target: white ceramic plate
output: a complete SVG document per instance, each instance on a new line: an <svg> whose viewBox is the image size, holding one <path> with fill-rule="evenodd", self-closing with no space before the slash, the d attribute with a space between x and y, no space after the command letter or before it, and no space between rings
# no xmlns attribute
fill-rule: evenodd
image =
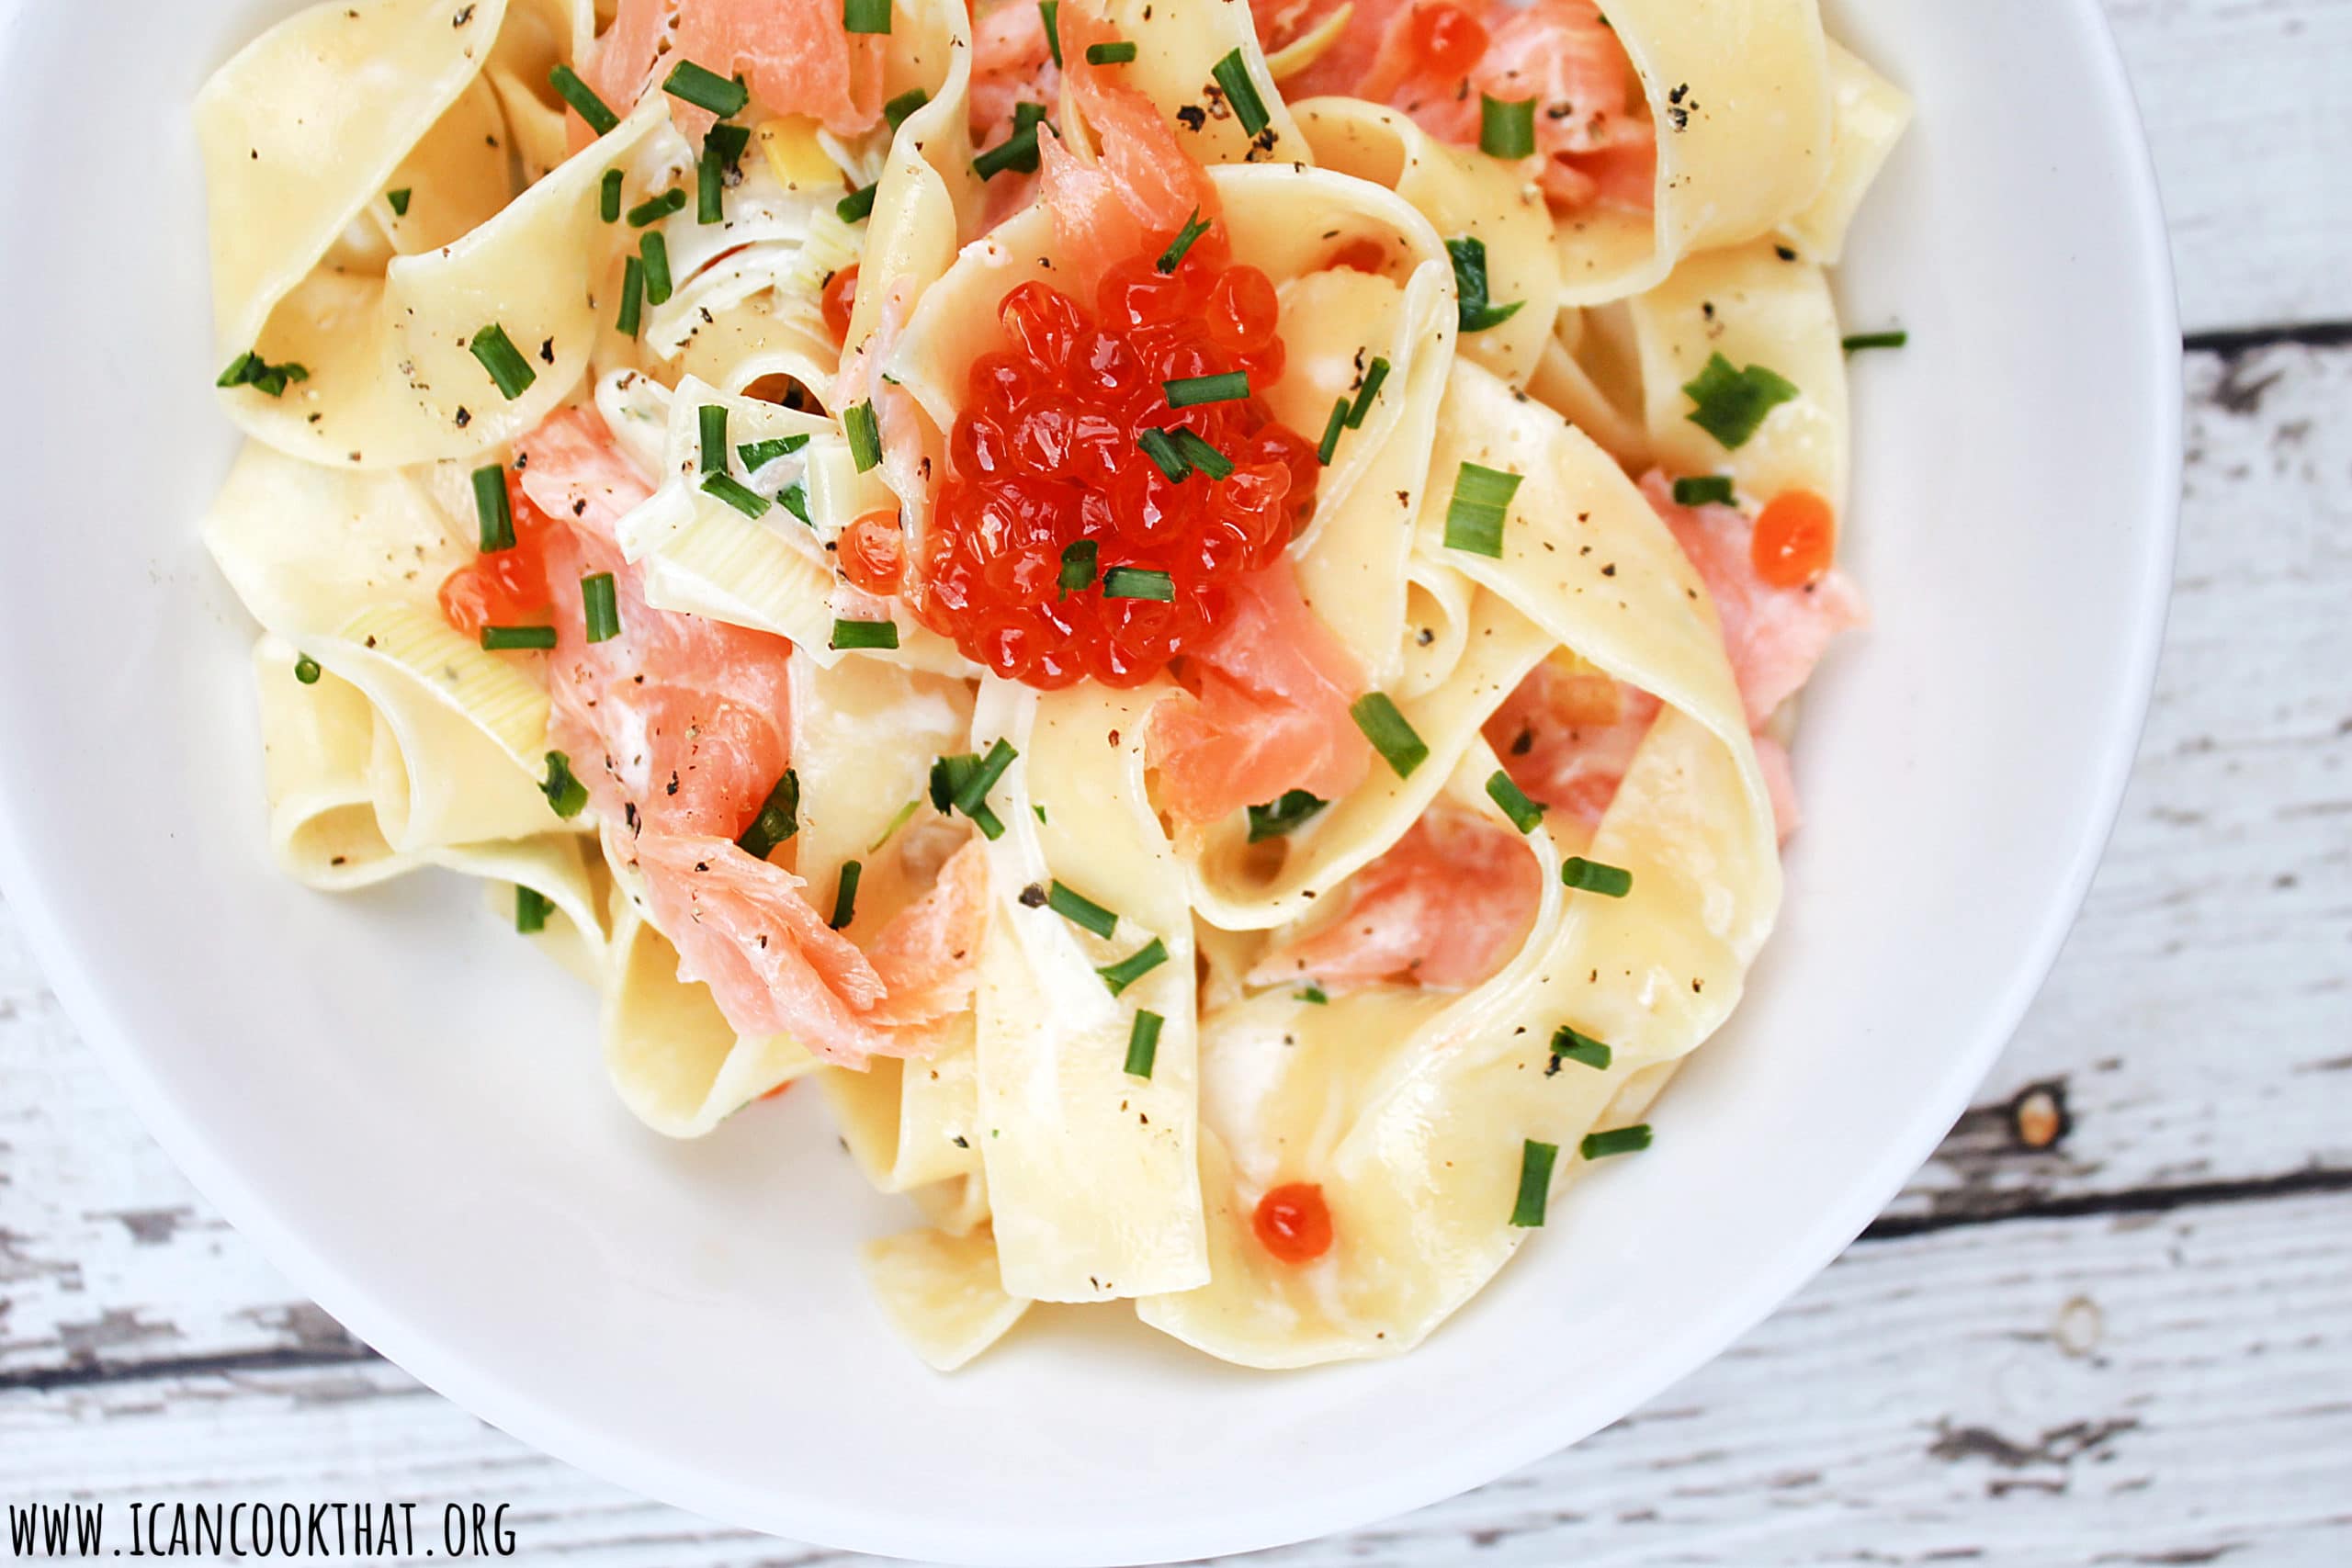
<svg viewBox="0 0 2352 1568"><path fill-rule="evenodd" d="M434 876L339 901L281 882L266 859L244 618L198 548L197 523L234 446L214 406L200 181L187 107L207 72L291 5L283 0L17 4L0 29L0 285L14 347L5 404L12 563L0 587L0 875L61 996L158 1138L211 1199L332 1313L415 1374L522 1438L629 1486L728 1521L831 1545L974 1563L1123 1563L1266 1546L1394 1515L1492 1478L1621 1416L1722 1348L1838 1253L1928 1153L2021 1016L2084 892L2126 776L2159 642L2177 478L2178 346L2164 234L2129 93L2094 0L1877 0L1832 6L1837 32L1917 96L1919 114L1857 232L1840 288L1852 327L1908 326L1913 346L1856 362L1859 473L1849 558L1878 622L1835 650L1811 697L1797 760L1811 820L1791 857L1787 916L1735 1026L1701 1053L1657 1112L1658 1148L1580 1183L1538 1243L1420 1351L1396 1361L1270 1377L1229 1370L1099 1314L1044 1313L967 1373L934 1377L885 1330L854 1266L855 1242L901 1221L855 1177L809 1095L739 1120L702 1145L669 1145L631 1123L602 1083L586 995L500 931L471 889Z"/></svg>

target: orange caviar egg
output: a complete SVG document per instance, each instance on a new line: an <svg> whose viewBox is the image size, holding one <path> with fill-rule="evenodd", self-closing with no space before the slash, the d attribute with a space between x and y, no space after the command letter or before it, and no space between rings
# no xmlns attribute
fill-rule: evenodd
<svg viewBox="0 0 2352 1568"><path fill-rule="evenodd" d="M1253 1214L1253 1229L1262 1247L1278 1260L1295 1265L1311 1262L1330 1249L1334 1237L1332 1220L1318 1184L1289 1183L1272 1188L1260 1201Z"/></svg>
<svg viewBox="0 0 2352 1568"><path fill-rule="evenodd" d="M1751 564L1763 581L1777 588L1796 589L1812 585L1828 570L1834 558L1836 532L1834 513L1826 499L1807 490L1792 490L1775 496L1758 514L1750 544Z"/></svg>
<svg viewBox="0 0 2352 1568"><path fill-rule="evenodd" d="M444 620L469 638L478 637L484 626L511 626L545 623L553 610L547 588L545 544L552 521L529 502L522 488L519 476L510 469L503 475L516 544L508 549L481 554L447 577L437 593Z"/></svg>
<svg viewBox="0 0 2352 1568"><path fill-rule="evenodd" d="M903 536L898 513L883 509L862 515L842 531L836 550L843 576L854 586L869 593L887 596L899 592L903 568Z"/></svg>
<svg viewBox="0 0 2352 1568"><path fill-rule="evenodd" d="M1489 40L1487 29L1469 11L1452 4L1442 3L1420 6L1413 15L1409 35L1410 51L1427 73L1435 76L1464 76L1484 56Z"/></svg>
<svg viewBox="0 0 2352 1568"><path fill-rule="evenodd" d="M823 285L820 293L820 312L829 331L837 342L845 342L854 307L859 267L854 264L832 274Z"/></svg>

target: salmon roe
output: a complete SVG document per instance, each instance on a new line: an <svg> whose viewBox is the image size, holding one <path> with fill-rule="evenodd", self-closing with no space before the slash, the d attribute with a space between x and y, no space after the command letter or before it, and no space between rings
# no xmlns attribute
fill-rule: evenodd
<svg viewBox="0 0 2352 1568"><path fill-rule="evenodd" d="M442 584L437 596L445 621L469 638L478 637L482 626L545 624L553 610L547 586L545 544L553 522L530 502L521 486L519 476L509 468L504 479L516 543L513 548L480 555L452 572Z"/></svg>
<svg viewBox="0 0 2352 1568"><path fill-rule="evenodd" d="M1827 572L1835 558L1835 517L1829 503L1816 492L1794 489L1775 496L1758 514L1750 543L1751 564L1763 581L1776 588L1795 589L1808 587Z"/></svg>
<svg viewBox="0 0 2352 1568"><path fill-rule="evenodd" d="M822 286L820 298L820 313L829 331L836 342L845 344L854 306L859 268L854 265L832 273Z"/></svg>
<svg viewBox="0 0 2352 1568"><path fill-rule="evenodd" d="M1334 1237L1332 1220L1318 1184L1289 1183L1271 1189L1260 1201L1253 1214L1253 1230L1263 1247L1280 1261L1295 1265L1311 1262L1330 1249Z"/></svg>
<svg viewBox="0 0 2352 1568"><path fill-rule="evenodd" d="M1227 584L1279 558L1311 503L1319 468L1312 444L1276 421L1258 394L1283 373L1278 299L1270 279L1255 266L1230 265L1218 228L1196 239L1171 276L1155 265L1169 235L1107 270L1090 309L1061 291L1034 280L1010 290L999 307L1007 345L975 361L949 446L949 467L908 597L918 616L1001 676L1051 690L1091 678L1119 688L1138 685L1208 635L1226 609ZM1222 479L1199 468L1172 480L1137 442L1145 430L1187 427L1234 466ZM1165 381L1246 371L1252 396L1180 409L1169 407ZM1167 574L1171 599L1104 596L1105 576L1118 567ZM1095 564L1081 587L1061 587L1066 548L1091 542Z"/></svg>
<svg viewBox="0 0 2352 1568"><path fill-rule="evenodd" d="M1424 5L1414 12L1408 37L1411 52L1429 74L1446 76L1465 75L1481 61L1489 41L1486 28L1469 12L1453 4Z"/></svg>
<svg viewBox="0 0 2352 1568"><path fill-rule="evenodd" d="M873 594L887 596L898 592L903 569L903 537L898 513L885 510L863 514L842 532L836 551L843 576L856 588Z"/></svg>

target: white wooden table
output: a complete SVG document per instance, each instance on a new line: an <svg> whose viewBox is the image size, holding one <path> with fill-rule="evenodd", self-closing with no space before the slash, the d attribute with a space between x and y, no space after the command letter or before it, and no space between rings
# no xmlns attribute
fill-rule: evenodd
<svg viewBox="0 0 2352 1568"><path fill-rule="evenodd" d="M2180 265L2190 387L2187 500L2168 645L2136 775L2103 871L2060 965L1980 1100L1889 1212L1822 1278L1716 1363L1588 1443L1451 1503L1356 1534L1264 1555L1280 1564L2009 1562L2341 1563L2352 1560L2352 0L2109 0L2152 129ZM739 1533L638 1498L536 1454L429 1393L347 1336L214 1215L149 1141L61 1014L12 926L0 917L0 1501L365 1497L508 1501L526 1559L606 1568L860 1561Z"/></svg>

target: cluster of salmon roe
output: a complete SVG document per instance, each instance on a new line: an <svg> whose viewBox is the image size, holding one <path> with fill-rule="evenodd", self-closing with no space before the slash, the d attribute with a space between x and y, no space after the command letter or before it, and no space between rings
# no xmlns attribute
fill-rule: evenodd
<svg viewBox="0 0 2352 1568"><path fill-rule="evenodd" d="M999 307L1008 345L976 360L950 444L948 474L915 566L909 599L923 621L999 674L1050 690L1090 678L1115 687L1136 686L1208 635L1225 611L1227 584L1279 558L1311 503L1319 467L1312 444L1276 421L1258 394L1282 374L1277 294L1263 271L1230 263L1218 229L1195 239L1171 274L1159 272L1159 249L1115 264L1097 287L1091 309L1042 282L1023 283ZM1139 443L1145 432L1184 428L1216 452L1176 479ZM1248 374L1249 397L1172 408L1165 383L1239 371Z"/></svg>

